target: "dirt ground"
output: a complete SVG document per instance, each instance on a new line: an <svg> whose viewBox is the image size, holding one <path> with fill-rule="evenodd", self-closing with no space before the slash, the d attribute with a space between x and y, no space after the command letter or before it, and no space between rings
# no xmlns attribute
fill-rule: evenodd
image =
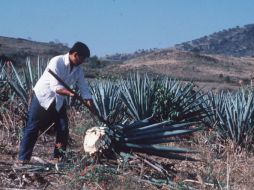
<svg viewBox="0 0 254 190"><path fill-rule="evenodd" d="M78 112L73 109L69 111L71 139L68 151L66 153L67 159L64 165L59 165L58 169L52 164L48 169L32 171L25 170L21 171L17 171L13 170L12 165L17 158L19 142L15 132L7 134L1 127L0 156L0 189L74 189L112 189L152 189L244 189L249 190L253 189L254 183L254 157L252 153L247 153L243 150L235 151L229 142L221 143L213 131L201 131L194 134L188 142L177 144L173 146L189 148L200 151L191 157L198 159L196 162L171 160L142 155L146 159L131 159L125 162L118 160L111 160L103 159L99 160L93 159L84 153L82 145L82 137L87 127L96 125L92 118L85 112ZM47 161L51 159L54 142L54 135L42 135L38 140L33 155L36 158L40 158ZM150 166L153 161L157 162L168 172L164 173ZM32 160L33 164L38 164L38 160Z"/></svg>

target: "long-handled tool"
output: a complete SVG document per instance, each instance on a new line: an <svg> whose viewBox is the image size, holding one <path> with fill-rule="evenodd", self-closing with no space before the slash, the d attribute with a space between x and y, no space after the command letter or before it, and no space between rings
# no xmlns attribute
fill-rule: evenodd
<svg viewBox="0 0 254 190"><path fill-rule="evenodd" d="M91 114L90 114L94 121L96 121L93 114L95 114L101 122L106 123L108 123L104 120L105 119L101 117L97 114L99 113L94 112L97 110L92 110L92 108L91 108L86 104L85 103L82 97L69 87L59 76L50 69L48 69L48 72L57 80L61 83L62 86L63 84L64 88L65 88L69 91L74 94L74 98L75 98L82 102L89 110Z"/></svg>

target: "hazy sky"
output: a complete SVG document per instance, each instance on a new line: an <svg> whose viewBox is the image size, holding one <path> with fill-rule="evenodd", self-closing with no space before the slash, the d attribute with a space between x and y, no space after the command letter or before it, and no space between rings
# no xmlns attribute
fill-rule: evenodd
<svg viewBox="0 0 254 190"><path fill-rule="evenodd" d="M139 49L162 48L171 47L175 44L195 39L225 29L248 24L254 23L254 0L0 0L0 36L25 38L43 42L58 41L66 43L70 46L76 41L83 41L89 46L93 55L102 56L108 54L133 52Z"/></svg>

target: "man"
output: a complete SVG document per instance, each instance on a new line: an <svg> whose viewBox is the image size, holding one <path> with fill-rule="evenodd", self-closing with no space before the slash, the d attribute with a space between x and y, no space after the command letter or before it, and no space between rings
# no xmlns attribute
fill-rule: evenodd
<svg viewBox="0 0 254 190"><path fill-rule="evenodd" d="M34 146L38 137L39 130L45 128L51 119L55 122L56 132L56 138L53 156L56 161L63 157L63 151L66 150L69 132L68 127L68 120L66 112L65 96L75 96L72 92L63 87L60 82L53 77L48 71L48 68L57 75L68 85L77 83L81 93L82 98L84 99L84 103L92 110L93 108L92 97L89 91L87 82L84 78L84 74L81 65L85 60L85 59L90 57L90 52L88 47L84 43L76 42L67 54L58 56L52 58L44 72L34 87L34 95L30 107L28 115L28 122L23 132L23 138L20 145L19 158L18 163L23 164L28 162L31 158Z"/></svg>

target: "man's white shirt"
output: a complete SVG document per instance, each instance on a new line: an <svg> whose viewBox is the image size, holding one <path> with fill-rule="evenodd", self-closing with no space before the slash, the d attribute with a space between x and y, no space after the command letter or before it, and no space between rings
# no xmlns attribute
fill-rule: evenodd
<svg viewBox="0 0 254 190"><path fill-rule="evenodd" d="M63 104L65 97L62 95L57 94L56 91L57 90L64 88L59 81L52 76L48 71L48 69L50 69L62 79L68 86L75 84L76 82L81 93L82 98L85 99L91 99L92 97L89 90L88 84L84 77L84 73L80 64L79 66L74 66L71 71L69 56L69 53L66 54L57 56L51 59L44 72L38 81L33 89L38 100L41 106L47 110L53 101L56 100L56 109L58 112L61 108Z"/></svg>

